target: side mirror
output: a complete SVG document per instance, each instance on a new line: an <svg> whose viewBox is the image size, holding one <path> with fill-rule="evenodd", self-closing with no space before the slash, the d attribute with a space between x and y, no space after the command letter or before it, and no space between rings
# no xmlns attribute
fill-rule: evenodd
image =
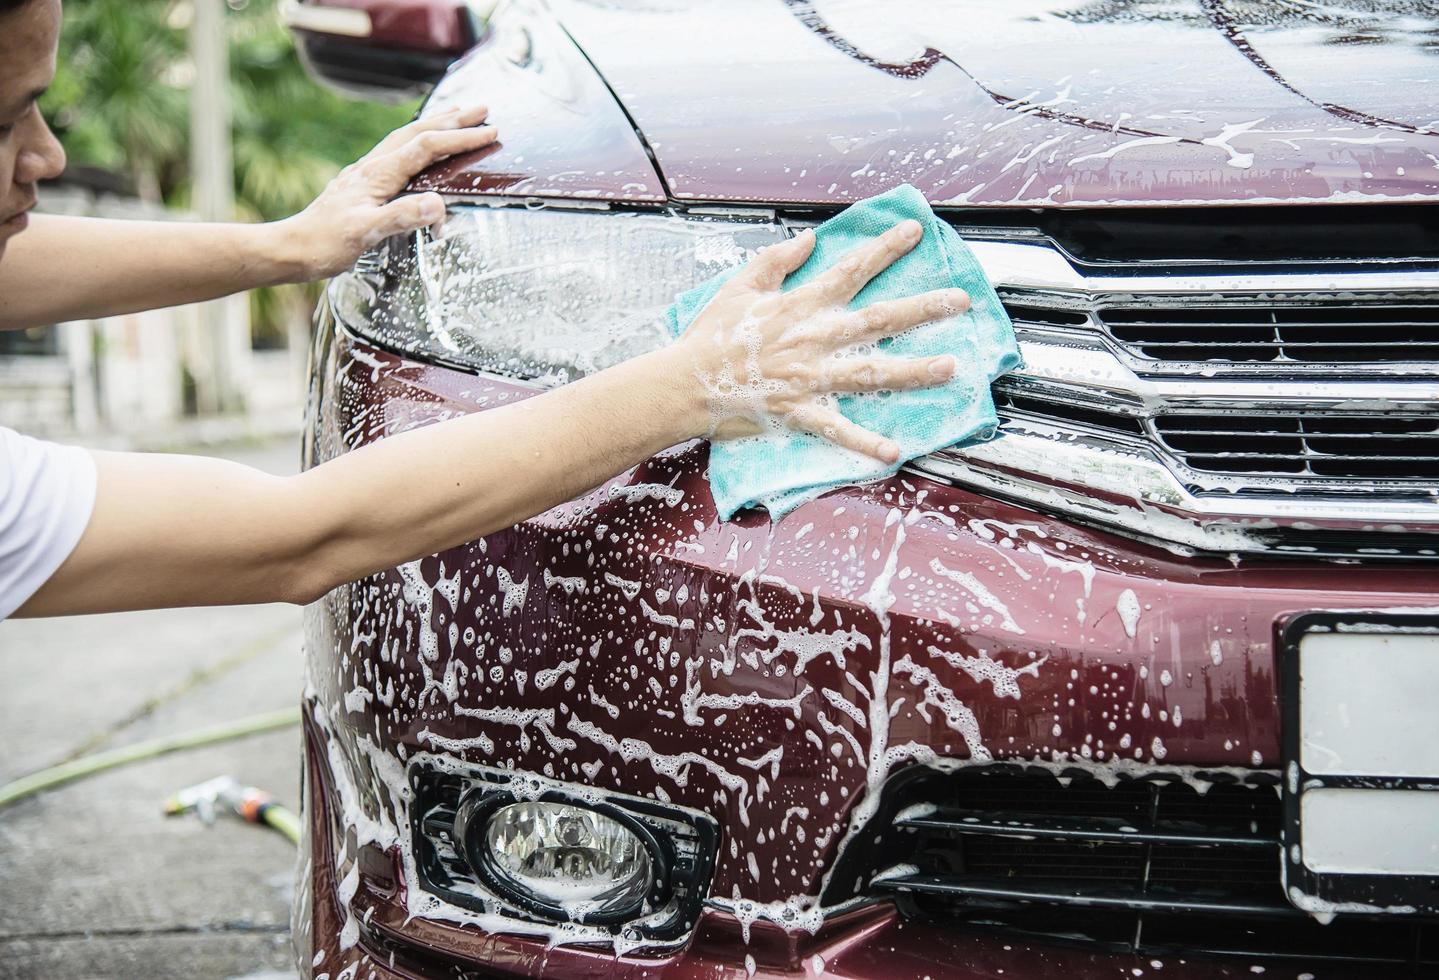
<svg viewBox="0 0 1439 980"><path fill-rule="evenodd" d="M315 80L347 95L396 102L424 94L445 72L449 65L478 42L484 30L482 21L466 0L284 0L280 9L283 22L293 33L302 62Z"/></svg>

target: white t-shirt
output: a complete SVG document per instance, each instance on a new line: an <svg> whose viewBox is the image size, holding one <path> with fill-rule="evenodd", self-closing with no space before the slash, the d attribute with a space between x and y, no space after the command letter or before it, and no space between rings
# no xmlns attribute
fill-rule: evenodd
<svg viewBox="0 0 1439 980"><path fill-rule="evenodd" d="M8 617L41 587L73 551L89 521L95 501L97 478L93 457L84 449L41 441L0 426L0 621Z"/></svg>

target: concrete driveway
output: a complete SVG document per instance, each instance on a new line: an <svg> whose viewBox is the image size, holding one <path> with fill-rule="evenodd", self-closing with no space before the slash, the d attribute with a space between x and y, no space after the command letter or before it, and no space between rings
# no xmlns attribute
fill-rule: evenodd
<svg viewBox="0 0 1439 980"><path fill-rule="evenodd" d="M288 925L294 847L270 830L230 819L207 828L194 818L166 818L160 804L175 790L225 773L267 790L293 809L298 805L300 733L294 728L135 764L31 797L0 813L0 977L130 978L293 977ZM111 615L0 623L0 783L84 753L183 732L297 704L301 688L300 609L278 605ZM296 443L288 440L223 453L278 474L296 470Z"/></svg>

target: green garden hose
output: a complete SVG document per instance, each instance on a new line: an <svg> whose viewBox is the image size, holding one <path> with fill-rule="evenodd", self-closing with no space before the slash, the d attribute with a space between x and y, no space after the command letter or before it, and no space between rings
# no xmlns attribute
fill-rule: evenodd
<svg viewBox="0 0 1439 980"><path fill-rule="evenodd" d="M295 707L244 718L224 724L177 735L165 736L117 749L99 752L21 777L0 787L0 809L42 791L121 766L175 752L197 748L297 725L301 717L299 708ZM288 836L286 829L277 827Z"/></svg>

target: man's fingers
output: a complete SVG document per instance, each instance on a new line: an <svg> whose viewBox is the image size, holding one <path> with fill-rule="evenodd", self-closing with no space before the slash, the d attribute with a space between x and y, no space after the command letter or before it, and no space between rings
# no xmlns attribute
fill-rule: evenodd
<svg viewBox="0 0 1439 980"><path fill-rule="evenodd" d="M915 246L922 238L922 227L918 222L907 219L871 241L852 250L830 269L802 290L811 292L828 304L843 304L853 298L868 282Z"/></svg>
<svg viewBox="0 0 1439 980"><path fill-rule="evenodd" d="M777 290L786 277L805 263L813 252L815 242L814 231L807 229L788 240L762 249L750 262L742 274L754 288L762 290Z"/></svg>
<svg viewBox="0 0 1439 980"><path fill-rule="evenodd" d="M822 386L832 392L870 392L884 390L905 390L932 387L951 380L958 365L953 356L945 355L940 357L907 359L881 357L843 362L829 371Z"/></svg>
<svg viewBox="0 0 1439 980"><path fill-rule="evenodd" d="M369 240L376 242L393 235L404 234L432 224L444 215L444 203L442 197L435 193L405 195L379 208L376 214L376 223Z"/></svg>
<svg viewBox="0 0 1439 980"><path fill-rule="evenodd" d="M476 125L487 117L488 111L484 106L456 107L415 120L393 131L377 144L368 156L381 156L397 150L422 132L459 128Z"/></svg>
<svg viewBox="0 0 1439 980"><path fill-rule="evenodd" d="M457 107L413 121L393 131L377 144L368 156L383 156L400 148L422 132L456 129L476 126L488 117L488 107L481 105Z"/></svg>
<svg viewBox="0 0 1439 980"><path fill-rule="evenodd" d="M888 463L898 462L901 448L893 441L858 425L834 410L807 406L794 411L787 419L791 427L812 433L840 446Z"/></svg>
<svg viewBox="0 0 1439 980"><path fill-rule="evenodd" d="M870 342L897 335L922 324L946 318L966 311L970 305L970 298L964 290L958 288L933 291L904 299L875 303L847 316L843 331L846 336L862 342Z"/></svg>
<svg viewBox="0 0 1439 980"><path fill-rule="evenodd" d="M378 195L387 198L399 193L414 176L431 165L450 156L479 149L494 142L498 132L492 125L471 129L433 130L420 133L411 139L399 149L387 155L375 158L367 164L366 169Z"/></svg>

